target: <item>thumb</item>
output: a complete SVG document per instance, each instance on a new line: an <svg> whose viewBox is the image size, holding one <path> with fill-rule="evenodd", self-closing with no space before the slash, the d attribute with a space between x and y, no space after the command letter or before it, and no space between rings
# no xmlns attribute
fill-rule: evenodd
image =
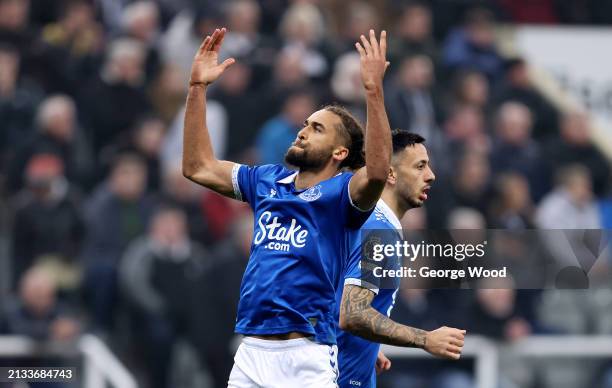
<svg viewBox="0 0 612 388"><path fill-rule="evenodd" d="M390 62L388 61L387 61L385 63L385 70L388 70L386 69L390 66Z"/></svg>
<svg viewBox="0 0 612 388"><path fill-rule="evenodd" d="M229 58L225 60L221 65L223 69L224 70L225 70L230 66L236 62L234 58Z"/></svg>

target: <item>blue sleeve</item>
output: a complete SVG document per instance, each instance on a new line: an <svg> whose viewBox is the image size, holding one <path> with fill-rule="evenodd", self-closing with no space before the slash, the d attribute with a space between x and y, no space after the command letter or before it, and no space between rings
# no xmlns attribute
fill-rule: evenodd
<svg viewBox="0 0 612 388"><path fill-rule="evenodd" d="M374 245L395 245L397 240L396 236L396 232L380 222L368 221L367 226L358 231L352 232L352 246L344 277L344 284L351 284L366 288L376 293L381 289L392 288L396 286L387 278L375 276L375 268L386 269L396 269L397 257L395 256L381 258L377 258L374 252Z"/></svg>
<svg viewBox="0 0 612 388"><path fill-rule="evenodd" d="M254 208L256 204L257 196L257 185L262 177L272 173L275 168L283 168L277 165L248 166L239 164L235 164L232 171L232 182L234 191L234 195L236 199L249 203Z"/></svg>
<svg viewBox="0 0 612 388"><path fill-rule="evenodd" d="M365 222L371 214L375 206L368 210L361 210L353 203L350 197L349 184L354 174L344 173L346 176L343 181L343 186L340 195L340 210L342 218L344 221L345 226L351 229L359 229Z"/></svg>

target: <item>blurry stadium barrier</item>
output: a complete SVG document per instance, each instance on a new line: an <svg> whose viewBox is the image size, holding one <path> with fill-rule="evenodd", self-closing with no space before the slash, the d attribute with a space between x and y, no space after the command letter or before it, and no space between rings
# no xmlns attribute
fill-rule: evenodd
<svg viewBox="0 0 612 388"><path fill-rule="evenodd" d="M136 380L99 338L93 335L88 334L83 336L74 344L48 344L39 342L23 336L0 336L0 357L34 357L42 356L69 357L84 356L83 368L76 373L83 383L83 388L106 388L108 383L113 388L137 388Z"/></svg>
<svg viewBox="0 0 612 388"><path fill-rule="evenodd" d="M462 358L474 358L475 388L489 388L497 386L498 376L498 356L500 352L508 352L518 357L546 357L551 359L568 357L585 358L595 358L612 357L612 336L596 336L544 335L529 337L509 345L501 345L482 336L467 336L462 354ZM381 349L393 362L393 358L434 358L422 350L383 345Z"/></svg>

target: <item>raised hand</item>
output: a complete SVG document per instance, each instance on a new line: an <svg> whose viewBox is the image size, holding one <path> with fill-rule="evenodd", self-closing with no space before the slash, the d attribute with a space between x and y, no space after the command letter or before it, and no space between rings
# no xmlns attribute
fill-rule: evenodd
<svg viewBox="0 0 612 388"><path fill-rule="evenodd" d="M218 79L225 69L235 62L234 58L229 58L219 65L218 60L218 55L226 30L225 28L215 30L212 36L206 36L198 50L193 61L190 80L190 85L198 84L207 85Z"/></svg>
<svg viewBox="0 0 612 388"><path fill-rule="evenodd" d="M461 353L463 349L466 331L444 326L433 331L427 333L425 345L424 349L432 355L444 358L456 360L460 358Z"/></svg>
<svg viewBox="0 0 612 388"><path fill-rule="evenodd" d="M361 63L361 74L363 84L366 90L374 90L382 86L382 81L386 70L390 63L386 59L386 52L387 46L386 35L386 31L382 30L380 37L380 43L376 38L374 30L370 30L368 39L362 34L360 38L362 43L357 42L355 45L360 55Z"/></svg>

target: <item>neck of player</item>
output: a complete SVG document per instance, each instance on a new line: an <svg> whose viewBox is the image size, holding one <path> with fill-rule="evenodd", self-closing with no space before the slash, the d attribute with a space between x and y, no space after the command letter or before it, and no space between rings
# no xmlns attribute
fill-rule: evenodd
<svg viewBox="0 0 612 388"><path fill-rule="evenodd" d="M409 208L400 201L398 197L395 193L393 189L392 189L387 186L382 193L381 198L386 204L393 212L397 218L401 220L402 216Z"/></svg>
<svg viewBox="0 0 612 388"><path fill-rule="evenodd" d="M323 181L331 178L339 173L337 166L333 165L329 165L317 170L310 170L300 169L295 179L294 185L297 190L300 190L312 187L319 183Z"/></svg>

